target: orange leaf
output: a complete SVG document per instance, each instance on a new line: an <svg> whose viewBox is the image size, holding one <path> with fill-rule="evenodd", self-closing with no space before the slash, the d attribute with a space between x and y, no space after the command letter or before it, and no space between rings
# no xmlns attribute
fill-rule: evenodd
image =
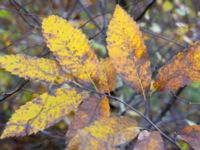
<svg viewBox="0 0 200 150"><path fill-rule="evenodd" d="M138 139L136 143L136 145L135 145L133 150L164 150L164 144L161 136L159 132L155 131L151 132L149 132L145 130L143 131L139 134Z"/></svg>
<svg viewBox="0 0 200 150"><path fill-rule="evenodd" d="M104 93L106 93L104 92L109 93L109 92L114 90L116 81L116 69L114 67L110 58L105 58L107 59L102 59L100 62L100 73L99 77L95 80L94 81L99 91Z"/></svg>
<svg viewBox="0 0 200 150"><path fill-rule="evenodd" d="M67 137L68 138L72 138L75 134L76 136L77 131L89 125L94 121L98 119L108 118L110 115L110 109L109 102L107 98L108 97L103 96L102 99L97 95L92 95L87 99L80 105L78 110L76 113L74 118L72 122L69 126L69 129L66 135Z"/></svg>
<svg viewBox="0 0 200 150"><path fill-rule="evenodd" d="M200 81L200 42L196 42L189 47L188 50L184 50L184 51L177 54L168 64L164 66L160 69L155 81L154 86L158 91L164 90L168 91L169 90L177 89L184 86L189 84L192 82L196 81Z"/></svg>
<svg viewBox="0 0 200 150"><path fill-rule="evenodd" d="M186 142L195 150L199 150L200 146L200 125L192 125L194 126L189 126L185 127L177 137L179 137L177 138Z"/></svg>

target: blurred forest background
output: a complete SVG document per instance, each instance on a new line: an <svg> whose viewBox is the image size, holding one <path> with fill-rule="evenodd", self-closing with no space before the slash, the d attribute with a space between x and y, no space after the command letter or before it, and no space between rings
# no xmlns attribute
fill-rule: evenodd
<svg viewBox="0 0 200 150"><path fill-rule="evenodd" d="M191 43L200 39L200 0L108 0L46 0L0 0L0 55L9 54L16 54L21 53L33 56L44 57L52 57L52 56L45 44L42 37L40 25L42 18L53 14L61 16L69 20L75 25L82 29L89 39L92 46L99 57L106 57L105 38L106 40L106 29L113 12L116 3L119 3L123 8L127 10L140 26L143 33L151 61L151 65L153 72L153 76L155 76L159 68L165 64L175 55L186 48ZM179 130L187 124L191 125L196 124L200 124L200 83L195 83L191 85L169 93L153 92L151 98L151 119L166 133L173 138ZM0 69L0 134L12 113L20 106L48 89L47 85L42 84L36 81L26 81ZM64 149L65 145L65 134L67 130L67 125L71 118L66 117L63 121L52 127L35 135L23 137L0 140L0 150L55 150ZM142 96L138 94L133 90L124 85L119 81L115 90L112 94L124 99L129 104L143 112L144 105ZM138 120L142 119L131 110L126 110L125 106L111 101L112 110L113 114L133 116ZM186 144L181 143L183 149L189 149ZM173 149L172 145L166 142L168 149Z"/></svg>

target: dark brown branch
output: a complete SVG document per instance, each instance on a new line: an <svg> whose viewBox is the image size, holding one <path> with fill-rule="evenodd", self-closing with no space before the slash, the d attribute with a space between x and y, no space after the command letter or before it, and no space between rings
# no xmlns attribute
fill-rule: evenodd
<svg viewBox="0 0 200 150"><path fill-rule="evenodd" d="M143 17L147 11L151 8L156 1L157 0L151 0L153 1L149 2L145 8L142 13L141 12L139 16L136 16L138 17L134 19L137 21L138 21L143 18Z"/></svg>
<svg viewBox="0 0 200 150"><path fill-rule="evenodd" d="M180 102L187 105L195 105L193 106L197 105L200 105L200 103L190 102L184 99L177 95L176 94L176 93L171 92L172 96L175 96L177 98L178 102Z"/></svg>

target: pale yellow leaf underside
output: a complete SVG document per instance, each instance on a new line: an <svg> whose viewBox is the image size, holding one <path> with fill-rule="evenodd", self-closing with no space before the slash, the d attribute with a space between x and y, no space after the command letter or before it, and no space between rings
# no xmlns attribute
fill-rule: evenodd
<svg viewBox="0 0 200 150"><path fill-rule="evenodd" d="M13 74L23 78L28 79L40 80L50 82L61 82L65 79L61 76L61 69L57 62L53 60L42 58L32 57L20 54L16 54L18 55L9 55L1 56L0 59L0 66L5 69L5 70L10 72Z"/></svg>
<svg viewBox="0 0 200 150"><path fill-rule="evenodd" d="M81 30L75 28L73 25L62 18L57 16L52 15L47 18L43 19L42 25L43 33L44 36L46 40L47 45L49 48L53 53L65 72L73 74L76 77L85 81L91 82L91 78L92 78L96 75L98 67L98 60L92 49L90 47L85 35L81 32Z"/></svg>
<svg viewBox="0 0 200 150"><path fill-rule="evenodd" d="M118 5L117 5L114 12L113 16L108 27L107 38L109 56L112 58L113 65L114 65L118 73L120 73L127 83L138 91L141 91L146 89L149 87L151 78L150 63L146 50L146 49L143 38L138 26L137 25L129 15Z"/></svg>
<svg viewBox="0 0 200 150"><path fill-rule="evenodd" d="M19 136L28 135L33 133L37 133L37 132L49 127L62 119L62 117L66 115L72 111L75 111L83 99L86 98L87 94L85 93L81 93L74 89L68 89L60 88L55 90L52 94L45 93L36 98L22 106L13 114L11 118L7 124L3 133L0 138Z"/></svg>
<svg viewBox="0 0 200 150"><path fill-rule="evenodd" d="M78 133L70 142L68 146L67 150L75 150L73 149L80 150L85 150L83 149L92 150L112 150L116 149L116 146L127 142L136 137L139 132L139 128L137 127L136 126L136 122L126 117L111 117L113 118L109 118L96 121L90 126L85 128Z"/></svg>

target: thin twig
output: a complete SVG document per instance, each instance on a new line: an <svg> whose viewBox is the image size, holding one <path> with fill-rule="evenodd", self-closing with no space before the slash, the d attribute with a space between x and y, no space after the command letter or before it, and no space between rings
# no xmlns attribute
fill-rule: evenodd
<svg viewBox="0 0 200 150"><path fill-rule="evenodd" d="M77 0L77 1L80 6L85 12L89 18L89 20L90 18L93 23L101 33L102 29L101 28L98 24L93 18L90 14L90 13L84 6L80 0Z"/></svg>
<svg viewBox="0 0 200 150"><path fill-rule="evenodd" d="M34 21L34 23L36 23L39 27L41 24L36 17L35 17L30 13L22 6L15 0L10 0L10 3L15 4L13 5L17 6L19 11L22 10L24 11L27 16L29 16L32 21ZM12 3L12 1L13 1L13 2Z"/></svg>
<svg viewBox="0 0 200 150"><path fill-rule="evenodd" d="M190 102L184 99L177 95L175 94L177 93L171 92L170 92L172 96L176 97L178 99L176 100L180 100L178 101L184 104L191 105L200 105L200 103L198 103Z"/></svg>
<svg viewBox="0 0 200 150"><path fill-rule="evenodd" d="M108 23L108 21L106 17L106 0L101 0L101 1L100 5L101 3L100 7L101 6L103 21L103 31L106 36L106 31Z"/></svg>
<svg viewBox="0 0 200 150"><path fill-rule="evenodd" d="M150 31L143 29L141 29L143 32L148 34L152 36L151 37L155 38L159 38L167 41L175 44L182 48L184 48L186 47L181 44L171 39L161 35L159 35Z"/></svg>
<svg viewBox="0 0 200 150"><path fill-rule="evenodd" d="M103 15L99 14L95 16L94 16L90 19L89 19L84 23L78 27L79 29L84 27L86 24L90 23L90 22L98 17L102 16Z"/></svg>
<svg viewBox="0 0 200 150"><path fill-rule="evenodd" d="M183 88L179 88L175 95L177 95L175 96L173 96L169 102L168 102L166 106L156 118L154 122L155 124L159 122L161 119L162 121L162 119L171 108L176 101L177 99L178 94L179 95L182 93L185 88L186 87L181 87Z"/></svg>
<svg viewBox="0 0 200 150"><path fill-rule="evenodd" d="M21 80L14 89L15 90L11 90L11 91L6 93L1 96L4 96L0 99L0 103L1 103L11 96L18 92L19 91L26 85L29 83L29 80Z"/></svg>
<svg viewBox="0 0 200 150"><path fill-rule="evenodd" d="M22 14L24 13L21 13L20 9L22 9L17 6L19 5L16 5L15 1L10 0L10 2L16 10L18 14L28 26L29 27L32 29L36 28L35 27L35 25L34 25L28 21L28 19Z"/></svg>

